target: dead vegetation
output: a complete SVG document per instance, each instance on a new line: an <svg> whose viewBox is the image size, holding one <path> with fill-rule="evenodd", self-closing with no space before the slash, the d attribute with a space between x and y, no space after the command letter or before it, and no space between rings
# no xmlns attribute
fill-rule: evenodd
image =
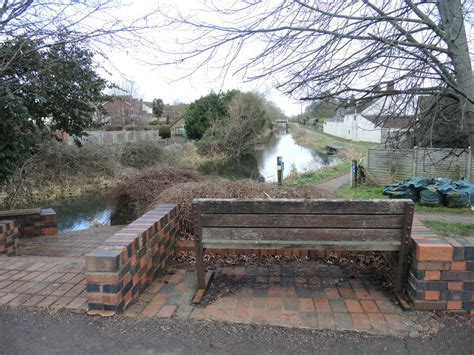
<svg viewBox="0 0 474 355"><path fill-rule="evenodd" d="M202 181L181 183L170 187L154 197L148 208L152 208L157 202L175 203L179 205L179 223L183 234L192 233L191 201L195 198L318 198L325 197L325 192L313 187L293 186L285 186L281 187L275 184L262 183L250 179L233 181L222 179L204 180Z"/></svg>
<svg viewBox="0 0 474 355"><path fill-rule="evenodd" d="M108 197L111 203L112 209L112 224L119 224L128 223L137 218L145 212L152 201L164 190L175 184L193 181L200 181L202 178L196 171L174 167L167 165L158 165L158 166L144 170L118 184L109 192Z"/></svg>

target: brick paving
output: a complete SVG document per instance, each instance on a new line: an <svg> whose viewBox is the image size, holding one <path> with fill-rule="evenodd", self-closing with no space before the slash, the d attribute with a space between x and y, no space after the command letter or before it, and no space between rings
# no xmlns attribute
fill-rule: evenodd
<svg viewBox="0 0 474 355"><path fill-rule="evenodd" d="M231 322L322 329L361 331L380 334L401 335L415 334L429 329L431 316L427 313L405 312L388 296L366 281L358 278L345 279L342 270L336 265L323 265L309 262L294 268L290 266L254 267L226 267L216 271L217 279L225 278L243 286L235 292L220 298L205 306L191 304L196 288L196 276L194 271L179 269L174 273L156 280L138 300L125 311L125 315L131 317L167 317L207 319Z"/></svg>
<svg viewBox="0 0 474 355"><path fill-rule="evenodd" d="M10 257L0 256L0 305L35 307L58 309L64 308L77 311L87 311L86 281L84 271L84 255L90 251L120 228L112 227L102 227L78 232L64 233L52 236L45 236L21 240L18 256Z"/></svg>

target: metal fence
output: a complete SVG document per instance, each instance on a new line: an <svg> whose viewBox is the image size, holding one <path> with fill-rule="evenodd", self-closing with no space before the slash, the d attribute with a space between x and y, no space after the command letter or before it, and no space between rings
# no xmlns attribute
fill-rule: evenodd
<svg viewBox="0 0 474 355"><path fill-rule="evenodd" d="M158 130L132 130L128 131L87 131L88 136L83 138L81 141L84 144L90 143L101 144L120 144L124 143L133 142L154 141L161 140ZM69 139L67 142L70 144L73 144L73 140Z"/></svg>
<svg viewBox="0 0 474 355"><path fill-rule="evenodd" d="M466 150L456 149L426 148L398 149L377 148L369 148L367 158L363 163L365 167L377 183L382 184L386 184L413 176L428 177L443 177L457 179L464 177L474 180L474 173L473 169L474 161L471 147Z"/></svg>

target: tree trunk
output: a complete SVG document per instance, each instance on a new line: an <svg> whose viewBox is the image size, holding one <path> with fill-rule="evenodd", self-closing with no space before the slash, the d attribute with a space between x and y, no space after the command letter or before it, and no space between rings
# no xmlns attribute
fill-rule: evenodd
<svg viewBox="0 0 474 355"><path fill-rule="evenodd" d="M454 67L458 93L455 93L459 99L462 113L463 130L469 134L469 140L471 148L474 147L474 79L471 64L468 43L464 23L464 18L461 0L438 0L437 4L444 30L449 38L447 42L450 57Z"/></svg>

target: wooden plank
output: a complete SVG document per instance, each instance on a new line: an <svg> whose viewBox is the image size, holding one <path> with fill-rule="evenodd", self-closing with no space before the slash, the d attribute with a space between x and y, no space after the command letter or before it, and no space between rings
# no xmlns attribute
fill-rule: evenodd
<svg viewBox="0 0 474 355"><path fill-rule="evenodd" d="M207 227L202 229L202 241L207 242L214 240L281 240L304 241L393 241L401 241L402 229L330 229L326 228L322 229L307 228L303 229L291 228L212 228Z"/></svg>
<svg viewBox="0 0 474 355"><path fill-rule="evenodd" d="M195 248L196 264L197 278L198 288L202 289L206 288L205 276L204 255L202 240L202 233L201 214L198 205L193 205L192 207L194 219L194 234Z"/></svg>
<svg viewBox="0 0 474 355"><path fill-rule="evenodd" d="M195 199L192 204L200 205L201 213L206 214L210 214L217 213L221 214L238 213L261 214L322 214L326 215L331 214L349 214L353 215L364 214L398 214L403 215L404 211L404 203L409 200L333 200L318 199L316 200L309 199Z"/></svg>
<svg viewBox="0 0 474 355"><path fill-rule="evenodd" d="M395 274L395 293L401 295L402 292L407 283L408 277L408 271L409 267L408 263L409 243L411 232L414 214L415 204L412 202L406 204L405 209L405 223L404 227L402 231L402 236L400 246L399 254L398 263Z"/></svg>
<svg viewBox="0 0 474 355"><path fill-rule="evenodd" d="M369 228L370 229L383 229L402 228L404 220L403 215L317 215L299 214L295 215L289 214L256 215L246 214L204 214L202 217L202 223L203 227L254 227L293 228L342 228L346 229L350 228L361 229Z"/></svg>
<svg viewBox="0 0 474 355"><path fill-rule="evenodd" d="M12 210L0 211L0 217L16 216L25 215L31 215L38 214L38 216L41 212L41 209L39 208L35 208L33 209L24 209Z"/></svg>
<svg viewBox="0 0 474 355"><path fill-rule="evenodd" d="M229 249L284 249L337 250L371 251L398 251L400 246L400 242L390 241L372 241L366 242L362 241L358 242L354 241L345 242L329 241L298 241L294 242L277 240L259 241L215 240L210 241L204 241L203 244L204 248Z"/></svg>

